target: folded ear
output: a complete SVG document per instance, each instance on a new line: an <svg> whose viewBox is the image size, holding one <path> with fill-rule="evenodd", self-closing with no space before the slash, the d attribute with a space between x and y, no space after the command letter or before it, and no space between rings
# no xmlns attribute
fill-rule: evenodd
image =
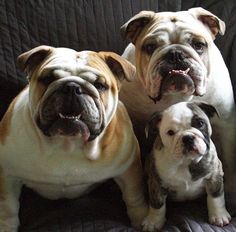
<svg viewBox="0 0 236 232"><path fill-rule="evenodd" d="M145 127L146 137L146 146L148 154L155 146L155 149L161 150L161 149L163 146L159 131L159 127L162 119L162 114L160 113L154 113L151 118L146 128Z"/></svg>
<svg viewBox="0 0 236 232"><path fill-rule="evenodd" d="M102 57L105 61L108 66L118 81L118 87L120 87L121 81L123 81L125 78L127 81L131 81L134 77L136 72L135 66L133 65L128 61L124 58L117 54L112 52L99 52L100 57Z"/></svg>
<svg viewBox="0 0 236 232"><path fill-rule="evenodd" d="M44 45L42 45L37 47L36 47L18 56L17 60L17 64L21 71L31 72L35 67L36 66L42 62L48 54L52 47Z"/></svg>
<svg viewBox="0 0 236 232"><path fill-rule="evenodd" d="M225 23L215 15L208 11L200 7L195 7L197 8L192 8L188 10L191 15L192 15L199 20L207 27L209 28L212 35L213 39L215 39L215 37L218 33L218 32L222 35L224 35L225 31Z"/></svg>
<svg viewBox="0 0 236 232"><path fill-rule="evenodd" d="M134 45L135 43L137 38L143 29L153 18L155 14L155 12L151 11L141 11L141 12L137 14L133 17L120 28L120 31L123 38L127 38L131 40Z"/></svg>
<svg viewBox="0 0 236 232"><path fill-rule="evenodd" d="M204 102L197 102L196 104L203 110L208 117L209 119L215 116L215 115L219 117L219 115L215 107L211 105Z"/></svg>

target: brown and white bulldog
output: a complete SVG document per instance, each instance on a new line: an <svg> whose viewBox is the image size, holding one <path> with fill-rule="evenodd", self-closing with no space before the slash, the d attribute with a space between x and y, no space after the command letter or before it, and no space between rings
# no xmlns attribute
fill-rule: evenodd
<svg viewBox="0 0 236 232"><path fill-rule="evenodd" d="M228 71L221 55L218 49L214 43L215 36L219 33L224 35L225 29L225 23L208 11L201 8L192 8L187 11L171 12L163 12L157 13L150 11L143 11L136 15L120 28L124 37L132 41L125 50L123 56L135 65L137 72L135 80L122 86L120 97L126 106L137 131L142 132L151 115L156 111L161 112L171 105L183 101L203 101L215 107L219 113L221 119L213 124L214 129L221 127L218 131L222 140L224 157L228 159L226 162L229 167L232 162L232 157L234 153L231 149L233 145L229 145L229 141L232 141L233 135L230 131L233 124L234 101L232 87ZM221 131L227 131L227 136ZM227 129L224 128L228 125L231 126ZM227 121L227 125L222 125Z"/></svg>
<svg viewBox="0 0 236 232"><path fill-rule="evenodd" d="M147 209L143 194L143 183L139 147L129 118L124 106L118 99L118 94L121 79L128 79L135 74L135 68L128 61L114 53L108 52L95 52L87 51L79 52L66 48L57 48L46 46L39 46L19 56L18 61L20 67L28 72L29 85L19 94L11 104L0 124L0 232L16 232L19 224L18 214L19 206L18 200L22 185L26 185L45 197L52 199L77 197L87 192L98 183L105 181L109 178L113 178L120 187L123 194L123 198L126 203L128 214L134 226L139 226L146 213Z"/></svg>

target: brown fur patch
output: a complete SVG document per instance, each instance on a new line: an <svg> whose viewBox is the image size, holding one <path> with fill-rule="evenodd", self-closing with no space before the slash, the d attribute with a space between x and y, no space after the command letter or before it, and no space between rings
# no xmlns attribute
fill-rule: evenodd
<svg viewBox="0 0 236 232"><path fill-rule="evenodd" d="M3 176L3 171L1 167L0 168L0 201L4 200L6 197L5 187L4 189L5 182Z"/></svg>
<svg viewBox="0 0 236 232"><path fill-rule="evenodd" d="M116 80L113 74L103 59L96 53L92 52L91 55L88 60L88 65L98 70L103 73L106 80L106 83L109 87L111 91L113 96L117 95L118 93L117 81ZM105 109L108 105L107 99L108 97L106 92L102 92L100 95L101 98L105 107ZM109 76L109 78L106 77Z"/></svg>
<svg viewBox="0 0 236 232"><path fill-rule="evenodd" d="M122 145L127 147L127 152L133 150L134 147L137 147L137 151L139 151L138 148L138 144L134 134L132 136L132 126L129 120L128 119L128 115L126 111L123 106L119 104L118 107L117 112L110 123L106 129L101 145L102 152L103 154L103 158L108 159L113 157L120 154L118 152ZM125 163L129 160L130 156L128 155L123 158L120 164L121 165Z"/></svg>
<svg viewBox="0 0 236 232"><path fill-rule="evenodd" d="M11 102L11 103L3 117L0 123L0 142L3 146L5 143L6 137L8 136L10 131L10 127L13 111L14 107L18 97L20 94Z"/></svg>

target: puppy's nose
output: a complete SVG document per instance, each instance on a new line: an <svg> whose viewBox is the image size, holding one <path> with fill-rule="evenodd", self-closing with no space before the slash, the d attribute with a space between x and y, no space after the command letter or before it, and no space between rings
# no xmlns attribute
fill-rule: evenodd
<svg viewBox="0 0 236 232"><path fill-rule="evenodd" d="M182 51L178 50L171 50L167 53L167 57L166 57L169 63L177 63L183 61L185 57Z"/></svg>
<svg viewBox="0 0 236 232"><path fill-rule="evenodd" d="M188 135L186 135L182 137L182 141L185 147L190 150L192 147L193 149L194 143L194 136Z"/></svg>
<svg viewBox="0 0 236 232"><path fill-rule="evenodd" d="M70 95L70 94L74 94L77 95L82 94L82 89L80 85L74 82L69 82L67 83L63 86L61 91L65 94Z"/></svg>

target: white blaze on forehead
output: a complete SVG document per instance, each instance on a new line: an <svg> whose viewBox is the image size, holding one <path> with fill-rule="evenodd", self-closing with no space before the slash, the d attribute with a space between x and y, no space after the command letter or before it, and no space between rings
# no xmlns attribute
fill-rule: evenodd
<svg viewBox="0 0 236 232"><path fill-rule="evenodd" d="M167 125L171 123L172 122L180 123L181 124L185 124L189 123L189 125L193 116L193 114L192 110L188 107L186 102L181 102L176 104L175 104L166 109L163 113L163 124Z"/></svg>
<svg viewBox="0 0 236 232"><path fill-rule="evenodd" d="M78 76L83 79L89 82L93 83L97 78L97 77L102 75L100 71L88 65L88 59L90 51L88 51L76 52L75 50L63 48L58 48L52 55L45 66L43 68L43 72L48 72L52 71L55 76L59 78L61 78L73 76Z"/></svg>

